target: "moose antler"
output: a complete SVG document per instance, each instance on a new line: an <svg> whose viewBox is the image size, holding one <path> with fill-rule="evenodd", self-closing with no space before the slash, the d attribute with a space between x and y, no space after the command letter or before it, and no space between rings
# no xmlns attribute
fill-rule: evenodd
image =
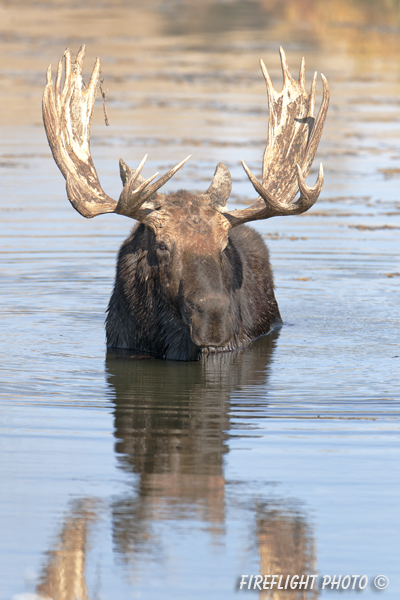
<svg viewBox="0 0 400 600"><path fill-rule="evenodd" d="M150 201L157 200L159 204L165 196L156 193L183 165L191 157L189 156L165 174L157 181L150 185L158 173L145 181L140 174L147 156L143 159L137 169L131 169L121 162L121 171L125 173L124 187L118 202L107 195L101 187L90 152L90 127L96 93L100 76L101 64L97 57L87 90L83 90L82 71L86 47L82 45L73 65L70 50L65 50L65 79L63 89L61 84L63 68L63 57L59 62L54 90L50 66L47 72L47 84L45 88L43 100L43 118L48 140L54 159L66 180L68 198L75 209L87 219L104 213L115 212L141 221L145 220L150 211L154 209Z"/></svg>
<svg viewBox="0 0 400 600"><path fill-rule="evenodd" d="M308 210L316 201L321 191L323 183L323 169L321 163L316 184L311 188L306 185L305 178L309 172L319 143L329 104L329 89L327 79L321 74L323 85L323 98L317 119L314 118L316 82L317 72L313 78L309 97L305 89L305 63L303 58L301 62L299 80L295 82L290 73L282 46L280 52L284 82L281 92L276 92L264 63L260 61L262 71L266 82L269 105L269 119L268 142L264 153L262 179L261 184L242 160L242 164L253 186L261 197L247 209L223 212L232 227L254 220L264 219L274 216L280 216L292 214L300 214ZM293 201L300 190L300 196L294 203Z"/></svg>

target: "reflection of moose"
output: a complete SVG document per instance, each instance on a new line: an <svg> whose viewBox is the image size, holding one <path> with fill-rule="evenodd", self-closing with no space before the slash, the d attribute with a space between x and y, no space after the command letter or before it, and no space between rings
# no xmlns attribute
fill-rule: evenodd
<svg viewBox="0 0 400 600"><path fill-rule="evenodd" d="M98 502L88 499L74 501L63 522L61 531L53 547L47 554L47 559L40 578L36 591L39 598L55 600L88 600L88 595L85 577L85 567L90 525L97 516L98 508Z"/></svg>
<svg viewBox="0 0 400 600"><path fill-rule="evenodd" d="M261 575L271 574L288 576L314 574L316 573L316 562L314 542L310 528L302 513L298 508L285 501L281 503L276 502L272 505L257 505L256 514L256 525L260 559ZM268 591L264 590L260 593L261 600L304 600L318 597L318 589L311 589L287 589L279 590L276 584L273 589ZM285 582L286 577L282 577Z"/></svg>
<svg viewBox="0 0 400 600"><path fill-rule="evenodd" d="M157 524L177 520L194 519L203 523L203 527L214 535L223 532L227 526L226 506L230 506L231 494L227 495L224 468L224 457L228 451L227 441L231 431L230 411L245 412L256 407L268 414L268 405L265 398L269 366L275 343L275 337L261 337L245 351L203 357L202 361L182 363L149 359L134 360L124 353L108 353L106 362L110 396L115 405L114 420L115 449L120 467L128 476L133 474L132 485L124 495L113 498L111 507L114 548L119 557L133 568L142 554L156 556L163 539L157 537ZM285 499L271 502L253 491L238 492L246 515L255 526L251 546L256 543L260 560L260 574L306 574L315 572L315 560L312 533L303 509ZM89 560L87 555L89 527L99 509L95 501L77 501L65 518L58 538L48 555L36 593L57 600L84 600L93 597L86 588L84 569ZM282 598L313 598L312 593L288 590ZM260 591L261 598L280 599L279 591ZM263 391L262 398L257 401L248 397L250 389Z"/></svg>
<svg viewBox="0 0 400 600"><path fill-rule="evenodd" d="M323 184L322 167L315 187L309 188L304 179L309 173L322 132L329 101L328 84L323 76L324 95L318 118L314 118L316 75L313 80L310 96L305 91L305 67L302 61L298 82L292 78L282 48L281 55L284 84L280 94L275 91L265 66L261 64L267 86L269 105L269 122L268 143L264 154L262 184L243 163L245 170L260 198L252 205L242 210L228 211L227 204L232 185L229 170L220 163L217 167L211 185L205 193L197 195L184 191L166 195L157 192L187 160L183 161L154 183L140 176L145 160L134 170L121 161L121 176L124 187L118 202L109 197L102 189L90 153L89 143L91 118L100 74L100 63L97 59L88 87L83 89L82 72L85 49L83 45L73 66L69 49L65 54L65 83L61 85L63 66L60 60L54 89L49 68L43 103L44 124L55 161L66 179L68 196L75 209L87 218L112 211L140 221L120 250L114 291L110 300L106 325L107 345L114 348L129 348L149 352L159 357L192 361L206 353L240 348L279 325L281 320L273 289L273 281L267 248L258 233L242 224L256 220L306 212L317 200Z"/></svg>
<svg viewBox="0 0 400 600"><path fill-rule="evenodd" d="M114 541L120 553L128 561L145 548L150 552L157 542L151 526L165 519L196 517L206 523L209 530L217 531L225 528L225 509L227 501L225 496L224 457L228 451L227 442L231 426L229 417L232 407L254 407L255 401L249 402L247 389L266 388L269 366L275 343L274 337L262 337L245 351L205 357L200 363L159 362L152 360L132 360L119 353L108 353L106 362L110 384L115 394L115 424L116 450L121 468L138 476L133 493L116 500L113 506ZM284 499L274 511L267 505L261 505L259 499L249 498L248 509L255 514L257 544L260 556L262 573L273 568L284 574L296 568L299 573L311 573L315 567L312 534L302 511L290 505ZM258 403L267 413L268 407L267 400Z"/></svg>
<svg viewBox="0 0 400 600"><path fill-rule="evenodd" d="M110 353L106 356L110 383L115 392L115 425L116 449L122 469L138 474L137 493L118 500L113 506L114 534L119 551L127 558L138 549L150 545L152 523L163 518L164 513L179 519L196 516L214 528L224 524L224 489L223 456L228 450L226 443L229 427L230 392L249 371L252 352L247 355L243 353L227 353L220 357L210 356L199 363L160 362L152 360L127 360ZM274 342L266 337L262 342L266 357L262 358L259 380L265 382L265 364Z"/></svg>

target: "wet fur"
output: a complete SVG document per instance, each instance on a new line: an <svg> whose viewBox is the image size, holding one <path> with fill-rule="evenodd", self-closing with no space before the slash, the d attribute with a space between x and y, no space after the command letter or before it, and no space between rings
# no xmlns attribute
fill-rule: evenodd
<svg viewBox="0 0 400 600"><path fill-rule="evenodd" d="M178 360L198 360L203 353L230 351L244 346L256 338L269 332L281 322L278 306L273 292L273 279L268 250L260 235L252 228L242 225L229 231L229 243L222 255L222 270L223 284L231 299L230 310L232 338L228 345L218 348L202 348L194 344L190 338L188 326L183 322L178 305L174 305L164 297L159 278L154 234L151 229L138 223L121 247L118 258L115 285L109 304L106 325L107 344L109 348L121 348L147 352L159 357Z"/></svg>

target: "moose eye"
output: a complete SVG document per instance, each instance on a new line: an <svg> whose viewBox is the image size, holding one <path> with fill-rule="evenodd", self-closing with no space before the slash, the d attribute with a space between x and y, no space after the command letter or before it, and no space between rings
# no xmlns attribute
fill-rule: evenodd
<svg viewBox="0 0 400 600"><path fill-rule="evenodd" d="M157 249L162 252L164 252L168 251L168 249L165 243L160 243L157 245Z"/></svg>

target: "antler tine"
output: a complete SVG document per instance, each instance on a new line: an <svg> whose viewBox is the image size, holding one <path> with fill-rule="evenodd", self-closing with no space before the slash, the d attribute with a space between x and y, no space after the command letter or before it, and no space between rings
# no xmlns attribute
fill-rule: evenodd
<svg viewBox="0 0 400 600"><path fill-rule="evenodd" d="M281 45L279 49L280 54L282 71L283 73L284 83L284 87L291 84L295 82L290 72L287 62L286 55Z"/></svg>
<svg viewBox="0 0 400 600"><path fill-rule="evenodd" d="M247 175L255 190L266 203L271 206L277 205L277 204L274 198L263 186L248 167L245 162L241 159L241 163Z"/></svg>
<svg viewBox="0 0 400 600"><path fill-rule="evenodd" d="M148 154L146 154L141 161L136 169L137 176L140 176L142 170L148 157Z"/></svg>
<svg viewBox="0 0 400 600"><path fill-rule="evenodd" d="M168 180L172 178L175 173L188 161L191 155L189 155L169 171L165 174L157 181L148 188L142 196L145 201L151 197L153 193L154 193L165 184Z"/></svg>
<svg viewBox="0 0 400 600"><path fill-rule="evenodd" d="M317 181L315 185L311 187L307 186L306 182L301 169L299 165L296 165L299 187L301 195L299 199L291 205L301 206L305 209L300 212L304 212L311 208L318 198L322 189L323 184L324 180L323 167L322 163L320 163Z"/></svg>
<svg viewBox="0 0 400 600"><path fill-rule="evenodd" d="M82 74L83 66L83 62L85 57L86 51L86 47L83 43L80 48L76 57L75 64L75 70L79 72L79 74ZM70 52L69 48L67 52Z"/></svg>
<svg viewBox="0 0 400 600"><path fill-rule="evenodd" d="M305 61L304 56L301 61L301 63L299 75L299 83L304 93L306 93L305 86Z"/></svg>
<svg viewBox="0 0 400 600"><path fill-rule="evenodd" d="M315 100L316 92L317 72L315 72L312 81L310 94L309 111L309 117L310 117L314 118Z"/></svg>
<svg viewBox="0 0 400 600"><path fill-rule="evenodd" d="M63 93L65 94L67 90L67 86L70 80L71 74L71 53L69 48L67 48L64 53L65 65L65 79Z"/></svg>
<svg viewBox="0 0 400 600"><path fill-rule="evenodd" d="M329 105L330 95L328 82L324 75L321 72L321 77L323 85L323 97L317 119L314 124L307 145L307 151L302 166L302 171L305 177L307 176L309 172L316 153L323 129ZM312 90L311 97L315 100L315 90Z"/></svg>
<svg viewBox="0 0 400 600"><path fill-rule="evenodd" d="M55 97L57 110L61 109L60 108L61 83L63 67L63 58L60 58L58 65L56 78L55 93Z"/></svg>
<svg viewBox="0 0 400 600"><path fill-rule="evenodd" d="M271 79L268 71L262 59L260 59L260 64L263 75L266 83L268 96L269 97L274 93L276 93Z"/></svg>

